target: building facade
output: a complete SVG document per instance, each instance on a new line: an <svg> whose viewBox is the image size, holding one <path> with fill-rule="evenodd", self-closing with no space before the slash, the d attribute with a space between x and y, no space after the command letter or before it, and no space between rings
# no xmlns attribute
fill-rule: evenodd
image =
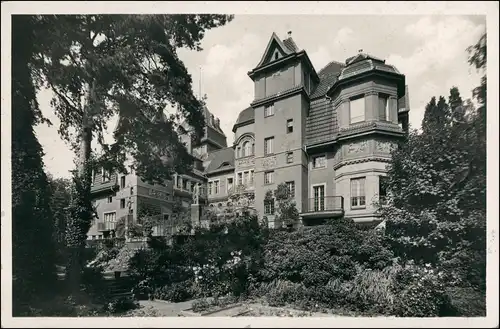
<svg viewBox="0 0 500 329"><path fill-rule="evenodd" d="M226 137L220 126L220 121L205 108L206 128L200 146L191 147L190 127L184 125L184 140L187 148L194 155L196 165L192 175L178 176L164 186L150 186L133 174L125 176L98 174L95 179L101 183L93 185L99 219L89 233L90 237L109 231L113 224L105 224L129 213L136 219L143 204L154 208L168 220L176 197L187 207L191 204L194 183L203 184L208 208L219 209L241 205L254 208L260 217L266 216L271 228L281 226L276 217L274 203L264 200L267 191L274 191L280 183L286 183L294 199L303 225L314 225L328 218L348 217L359 223L372 223L378 220L375 203L384 192L381 188L391 151L408 130L409 97L404 75L383 60L361 52L341 62L332 61L319 71L314 68L305 50L299 50L290 33L283 41L273 32L258 64L247 74L254 84L254 99L239 115L233 127L234 139L233 145L227 146Z"/></svg>
<svg viewBox="0 0 500 329"><path fill-rule="evenodd" d="M194 166L190 173L182 175L175 174L171 181L166 181L163 185L147 183L138 176L130 166L127 174L110 173L103 169L96 170L93 174L91 191L97 216L87 234L88 240L107 238L113 234L119 219L128 216L134 221L146 214L162 218L167 223L181 211L186 213L186 217L190 218L190 212L196 185L200 186L201 202L206 204L206 179L203 161L207 159L209 153L215 150L227 148L226 137L220 127L220 120L213 115L206 107L204 113L206 124L204 134L199 144L193 147L190 135L190 128L186 123L181 124L179 134L188 151L193 155ZM154 234L162 236L162 225L154 228Z"/></svg>
<svg viewBox="0 0 500 329"><path fill-rule="evenodd" d="M221 207L237 186L242 185L246 191L254 194L254 206L260 216L266 216L272 228L283 224L276 221L273 203L263 201L267 191L274 191L279 183L286 183L296 203L303 224L312 225L325 219L346 216L358 222L372 223L378 220L375 203L384 192L381 188L392 149L408 130L408 90L405 84L405 77L393 66L380 59L361 52L343 62L332 61L319 71L315 70L305 50L299 50L290 34L283 40L273 33L258 64L248 74L254 83L254 99L248 108L241 111L233 127L234 145L209 154L209 164L205 171L209 185L218 187L208 191L208 199L212 207Z"/></svg>

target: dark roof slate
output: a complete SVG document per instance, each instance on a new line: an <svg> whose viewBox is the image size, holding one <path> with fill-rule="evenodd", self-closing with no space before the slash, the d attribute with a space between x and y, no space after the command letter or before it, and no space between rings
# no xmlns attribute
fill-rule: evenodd
<svg viewBox="0 0 500 329"><path fill-rule="evenodd" d="M248 107L240 112L234 126L236 126L244 123L253 121L254 119L254 108L250 107ZM233 130L234 132L234 127Z"/></svg>
<svg viewBox="0 0 500 329"><path fill-rule="evenodd" d="M340 73L344 66L344 64L334 61L332 61L319 71L318 74L320 81L316 88L312 93L310 97L312 99L318 98L324 96L326 93L333 85L337 80Z"/></svg>
<svg viewBox="0 0 500 329"><path fill-rule="evenodd" d="M300 50L294 41L291 37L287 38L288 39L283 40L283 44L292 52L296 52Z"/></svg>
<svg viewBox="0 0 500 329"><path fill-rule="evenodd" d="M232 147L228 147L209 153L208 157L206 161L209 162L205 170L206 174L220 170L233 169L235 163L234 150Z"/></svg>

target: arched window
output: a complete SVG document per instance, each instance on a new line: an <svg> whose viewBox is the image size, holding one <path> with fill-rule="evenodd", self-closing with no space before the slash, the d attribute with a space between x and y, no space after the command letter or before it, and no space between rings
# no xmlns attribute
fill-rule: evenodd
<svg viewBox="0 0 500 329"><path fill-rule="evenodd" d="M249 141L245 141L243 145L243 154L244 156L248 156L253 155L252 149L252 145Z"/></svg>
<svg viewBox="0 0 500 329"><path fill-rule="evenodd" d="M247 152L247 149L249 142L247 141L243 143L242 150L242 155L243 157L249 155Z"/></svg>

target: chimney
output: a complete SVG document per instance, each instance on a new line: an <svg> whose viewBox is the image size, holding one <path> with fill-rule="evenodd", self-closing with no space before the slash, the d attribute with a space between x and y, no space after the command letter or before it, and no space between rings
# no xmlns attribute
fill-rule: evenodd
<svg viewBox="0 0 500 329"><path fill-rule="evenodd" d="M358 53L362 53L363 51L363 49L359 49L358 52Z"/></svg>
<svg viewBox="0 0 500 329"><path fill-rule="evenodd" d="M289 31L287 32L288 38L291 38L292 35L292 31Z"/></svg>

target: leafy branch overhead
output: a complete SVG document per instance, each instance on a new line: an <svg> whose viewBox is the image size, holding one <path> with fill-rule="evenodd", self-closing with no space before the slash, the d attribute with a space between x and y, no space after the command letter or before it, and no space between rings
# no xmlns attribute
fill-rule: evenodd
<svg viewBox="0 0 500 329"><path fill-rule="evenodd" d="M132 155L137 172L147 180L160 181L170 177L174 171L182 172L191 166L192 162L177 134L178 119L184 118L193 129L199 139L203 133L204 119L202 111L204 104L193 95L191 75L177 54L177 49L182 47L201 51L201 41L207 30L223 25L232 20L232 16L216 15L38 15L36 23L36 34L37 44L33 66L37 73L37 83L50 88L54 93L52 105L61 122L59 133L78 150L80 141L79 132L85 124L103 149L102 158L112 167L124 171L122 165L127 154ZM119 119L114 135L116 143L109 145L103 140L109 121L118 115ZM175 113L169 116L164 113L167 107L175 108Z"/></svg>

